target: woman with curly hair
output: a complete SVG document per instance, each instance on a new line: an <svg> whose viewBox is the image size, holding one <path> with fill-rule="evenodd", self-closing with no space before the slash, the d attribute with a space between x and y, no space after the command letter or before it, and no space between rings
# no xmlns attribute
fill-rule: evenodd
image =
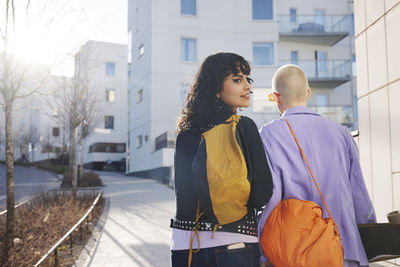
<svg viewBox="0 0 400 267"><path fill-rule="evenodd" d="M272 192L272 180L262 143L255 123L249 118L242 115L236 127L246 163L248 178L251 188L247 204L247 214L240 220L220 226L204 215L199 218L198 208L192 164L194 160L201 141L201 134L217 125L223 123L241 108L249 107L251 90L250 66L242 56L231 53L217 53L206 58L199 69L194 82L187 96L185 105L177 126L178 133L175 150L175 176L176 216L171 220L172 234L171 257L173 267L188 266L260 266L259 261L260 252L258 244L256 214L270 199ZM197 240L193 241L192 233L195 229Z"/></svg>

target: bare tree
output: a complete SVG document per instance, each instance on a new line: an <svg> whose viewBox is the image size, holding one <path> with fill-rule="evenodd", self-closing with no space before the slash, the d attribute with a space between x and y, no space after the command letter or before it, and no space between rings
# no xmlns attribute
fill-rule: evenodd
<svg viewBox="0 0 400 267"><path fill-rule="evenodd" d="M70 8L69 4L72 0L53 1L45 0L0 0L0 103L5 115L5 150L6 172L7 202L7 215L6 232L4 246L4 259L7 259L9 249L13 246L14 228L14 208L15 204L14 195L14 163L12 122L13 118L13 111L15 100L31 95L40 93L39 89L46 83L43 79L35 84L28 83L30 72L29 68L16 59L15 54L15 48L18 40L17 33L21 36L23 24L29 25L33 22L39 22L43 27L42 31L48 36L48 31L52 25L60 25L54 22L67 13L65 9ZM85 99L85 95L88 91L82 93L78 82L73 82L69 88L72 88L69 100L63 99L68 102L78 109L70 109L71 113L67 122L71 136L72 143L76 143L76 134L77 128L83 119L81 112L81 99ZM70 19L71 23L69 30L64 31L65 42L72 40L71 36L76 34L76 30L80 28L80 24L86 17L85 10L88 6L88 1L74 1L79 3L79 7L77 11L71 6L72 13L76 14L79 13L76 19ZM37 14L37 17L33 18L33 14ZM73 80L77 81L82 80L78 78ZM75 160L75 171L76 169L76 158ZM41 40L40 37L35 37Z"/></svg>
<svg viewBox="0 0 400 267"><path fill-rule="evenodd" d="M84 92L78 88L74 78L70 78L62 77L59 84L59 89L54 97L52 103L58 110L59 115L57 117L60 122L68 125L68 129L70 134L70 150L72 153L71 157L72 163L72 171L73 175L72 184L72 188L75 195L76 192L77 182L76 175L77 171L76 166L76 157L77 135L78 128L83 119L83 116L81 111L82 107L82 99L86 99L85 98Z"/></svg>
<svg viewBox="0 0 400 267"><path fill-rule="evenodd" d="M59 112L59 119L62 124L68 125L70 136L70 158L73 180L72 179L73 190L76 190L77 182L77 150L76 152L78 133L78 127L81 126L80 141L81 158L80 167L80 172L83 176L83 140L92 134L95 128L100 122L101 116L101 112L92 82L99 68L104 63L97 60L96 52L96 48L88 44L82 48L80 52L75 55L75 76L66 83L65 78L62 86L63 90L59 90L54 102Z"/></svg>
<svg viewBox="0 0 400 267"><path fill-rule="evenodd" d="M18 15L23 13L28 14L31 6L31 0L21 1L10 0L0 1L0 47L2 50L0 56L0 94L2 102L2 106L5 116L5 143L6 149L5 153L6 169L7 204L6 231L4 243L4 259L7 259L9 249L13 246L14 228L14 209L15 205L14 192L14 162L13 139L13 116L14 102L18 99L33 95L38 92L45 82L45 78L39 78L30 67L15 57L15 50L17 38L18 26L21 19L17 19ZM47 1L43 1L43 6L47 5Z"/></svg>
<svg viewBox="0 0 400 267"><path fill-rule="evenodd" d="M21 93L21 88L24 80L27 74L26 68L20 68L21 66L15 58L12 44L9 43L15 39L16 27L15 5L14 0L5 0L1 8L2 12L1 16L4 17L4 22L2 19L0 26L1 40L3 49L1 61L0 93L3 101L3 109L5 113L6 154L6 176L7 198L7 211L6 231L4 248L4 258L7 258L9 249L13 246L14 227L14 208L15 204L14 195L14 165L12 118L13 106L16 99L23 96ZM25 93L25 95L33 94L33 89L32 91Z"/></svg>
<svg viewBox="0 0 400 267"><path fill-rule="evenodd" d="M80 141L80 153L81 151L80 160L80 179L84 179L83 178L84 167L83 169L84 162L84 140L88 137L94 132L96 127L101 123L102 115L100 108L97 102L97 98L93 96L85 100L83 107L83 120L81 124Z"/></svg>
<svg viewBox="0 0 400 267"><path fill-rule="evenodd" d="M78 60L84 61L85 67L85 71L77 71L72 79L62 78L61 81L61 85L54 98L53 103L57 108L59 112L58 118L61 123L68 125L70 136L70 146L72 181L73 192L76 192L77 186L77 149L78 129L81 125L80 143L81 147L81 172L83 175L83 139L90 135L98 124L100 119L100 109L98 105L96 95L90 85L91 82L99 64L91 59L90 54L78 55L80 57Z"/></svg>

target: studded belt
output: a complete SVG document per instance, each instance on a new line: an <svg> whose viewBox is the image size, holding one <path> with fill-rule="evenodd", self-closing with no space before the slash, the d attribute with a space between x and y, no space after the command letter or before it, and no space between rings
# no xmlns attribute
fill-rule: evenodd
<svg viewBox="0 0 400 267"><path fill-rule="evenodd" d="M255 215L249 213L239 221L224 225L219 225L215 231L226 232L239 233L248 235L257 236L257 223ZM175 218L171 220L170 227L178 229L191 231L195 227L196 223L195 221L185 220L180 220ZM213 231L214 229L215 223L209 222L198 222L199 227L198 230L201 231Z"/></svg>

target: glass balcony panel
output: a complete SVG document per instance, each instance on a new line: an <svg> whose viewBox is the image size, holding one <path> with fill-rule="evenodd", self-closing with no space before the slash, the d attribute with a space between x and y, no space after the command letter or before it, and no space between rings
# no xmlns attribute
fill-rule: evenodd
<svg viewBox="0 0 400 267"><path fill-rule="evenodd" d="M350 16L346 15L325 15L320 14L316 15L297 15L295 22L290 15L283 15L279 16L280 33L319 33L317 34L326 33L348 33L350 30Z"/></svg>
<svg viewBox="0 0 400 267"><path fill-rule="evenodd" d="M297 65L301 67L305 72L308 78L310 79L323 78L323 79L336 78L334 79L341 78L350 79L351 75L351 70L352 66L350 60L323 60L299 60ZM280 66L287 64L292 64L291 60L285 60L278 62Z"/></svg>

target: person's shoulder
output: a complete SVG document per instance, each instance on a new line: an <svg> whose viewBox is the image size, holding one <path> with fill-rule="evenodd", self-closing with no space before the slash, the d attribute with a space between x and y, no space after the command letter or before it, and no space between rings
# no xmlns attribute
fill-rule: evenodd
<svg viewBox="0 0 400 267"><path fill-rule="evenodd" d="M281 117L276 119L275 119L268 123L263 125L260 129L261 134L262 133L264 132L268 132L278 129L276 128L280 128L285 124L283 124L284 122L282 118Z"/></svg>
<svg viewBox="0 0 400 267"><path fill-rule="evenodd" d="M350 134L350 133L347 127L335 121L331 120L328 119L321 116L320 119L324 122L325 126L325 127L329 127L329 129L335 129L342 134L346 135L346 136Z"/></svg>
<svg viewBox="0 0 400 267"><path fill-rule="evenodd" d="M238 125L241 126L242 124L245 128L249 126L257 127L255 122L250 118L246 116L242 115L241 114Z"/></svg>
<svg viewBox="0 0 400 267"><path fill-rule="evenodd" d="M200 134L195 133L189 130L185 130L177 133L176 142L182 141L185 140L194 140L199 138L200 136Z"/></svg>

